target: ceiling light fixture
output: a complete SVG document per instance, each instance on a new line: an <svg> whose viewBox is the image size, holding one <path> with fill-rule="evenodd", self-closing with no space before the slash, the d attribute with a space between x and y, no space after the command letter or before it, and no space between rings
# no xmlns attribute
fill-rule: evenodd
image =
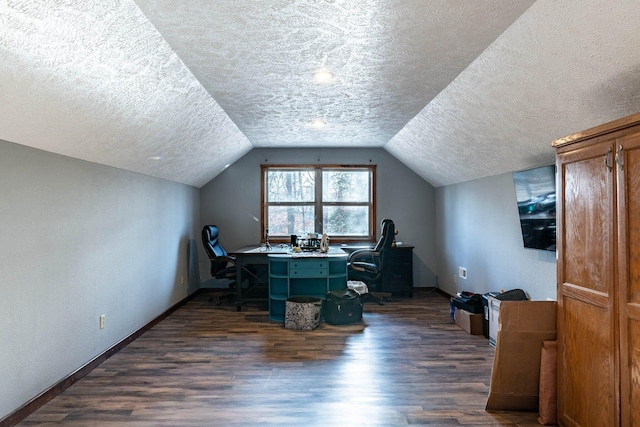
<svg viewBox="0 0 640 427"><path fill-rule="evenodd" d="M334 80L335 76L332 72L324 68L322 68L317 71L313 73L313 82L317 84L326 84L330 83Z"/></svg>
<svg viewBox="0 0 640 427"><path fill-rule="evenodd" d="M311 127L315 128L316 129L321 129L325 127L326 127L327 123L322 119L321 118L317 118L311 123Z"/></svg>

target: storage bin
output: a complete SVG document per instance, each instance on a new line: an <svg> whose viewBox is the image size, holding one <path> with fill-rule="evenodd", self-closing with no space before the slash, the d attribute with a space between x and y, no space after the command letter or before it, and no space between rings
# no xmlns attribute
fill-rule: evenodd
<svg viewBox="0 0 640 427"><path fill-rule="evenodd" d="M489 331L489 307L488 298L497 296L500 292L490 292L482 295L483 315L483 334L486 338L490 338Z"/></svg>
<svg viewBox="0 0 640 427"><path fill-rule="evenodd" d="M285 301L285 317L284 326L289 329L308 330L313 330L319 325L321 316L322 304L322 300L319 298L304 296L296 296L290 297Z"/></svg>

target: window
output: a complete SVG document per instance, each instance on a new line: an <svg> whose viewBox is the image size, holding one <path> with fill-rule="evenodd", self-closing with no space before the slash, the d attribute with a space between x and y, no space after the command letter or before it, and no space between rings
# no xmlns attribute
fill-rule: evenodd
<svg viewBox="0 0 640 427"><path fill-rule="evenodd" d="M333 241L374 240L373 225L375 221L374 199L375 177L375 166L320 166L316 165L288 166L262 165L262 198L263 202L262 223L263 236L268 229L269 238L275 241L288 241L291 234L301 235L306 232L327 233Z"/></svg>

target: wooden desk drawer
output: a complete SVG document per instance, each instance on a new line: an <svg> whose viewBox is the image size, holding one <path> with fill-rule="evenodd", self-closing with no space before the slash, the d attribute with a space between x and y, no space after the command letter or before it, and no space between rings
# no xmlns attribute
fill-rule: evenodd
<svg viewBox="0 0 640 427"><path fill-rule="evenodd" d="M317 268L309 268L306 267L302 268L290 268L289 275L290 278L302 277L307 278L326 278L328 275L328 268L324 267L324 268L315 267Z"/></svg>
<svg viewBox="0 0 640 427"><path fill-rule="evenodd" d="M329 273L328 262L324 260L296 260L289 262L289 277L292 278L300 277L309 278L327 278Z"/></svg>
<svg viewBox="0 0 640 427"><path fill-rule="evenodd" d="M289 266L290 270L299 269L327 269L328 265L327 261L315 261L317 260L309 261L301 261L298 260L294 261L290 261Z"/></svg>

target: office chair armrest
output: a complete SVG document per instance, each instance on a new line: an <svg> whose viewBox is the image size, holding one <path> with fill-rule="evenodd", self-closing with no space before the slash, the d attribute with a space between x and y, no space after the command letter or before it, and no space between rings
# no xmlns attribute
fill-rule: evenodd
<svg viewBox="0 0 640 427"><path fill-rule="evenodd" d="M347 261L348 263L362 261L364 257L373 261L380 256L380 252L368 248L359 249L354 251L349 254Z"/></svg>
<svg viewBox="0 0 640 427"><path fill-rule="evenodd" d="M236 265L236 261L235 257L229 256L217 256L215 259L216 262L225 262L225 261L234 265L235 266Z"/></svg>

